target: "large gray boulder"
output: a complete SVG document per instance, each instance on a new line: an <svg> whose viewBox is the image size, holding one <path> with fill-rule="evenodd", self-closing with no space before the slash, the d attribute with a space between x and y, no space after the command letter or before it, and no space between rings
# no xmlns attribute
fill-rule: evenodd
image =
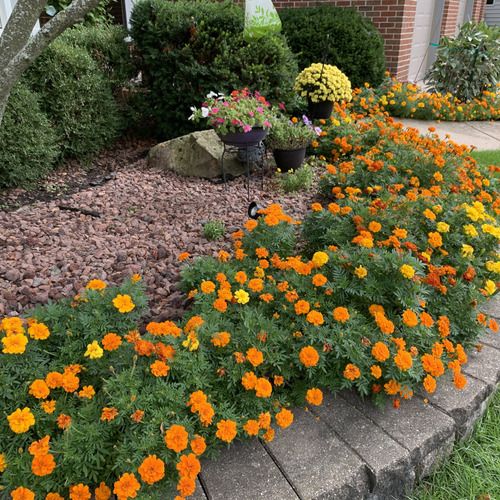
<svg viewBox="0 0 500 500"><path fill-rule="evenodd" d="M172 170L180 175L207 178L218 177L222 175L221 160L223 149L223 144L213 129L194 132L156 145L149 151L148 162L151 167ZM224 161L224 167L226 175L237 176L245 173L245 166L239 162L234 154L226 154Z"/></svg>

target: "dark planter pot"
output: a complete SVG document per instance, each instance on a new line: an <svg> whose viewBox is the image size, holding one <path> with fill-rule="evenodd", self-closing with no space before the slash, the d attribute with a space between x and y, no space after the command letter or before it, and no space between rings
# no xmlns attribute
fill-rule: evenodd
<svg viewBox="0 0 500 500"><path fill-rule="evenodd" d="M332 113L333 109L333 101L322 101L315 103L308 99L308 111L310 119L326 119L330 117Z"/></svg>
<svg viewBox="0 0 500 500"><path fill-rule="evenodd" d="M223 135L218 135L224 144L235 147L246 148L257 145L267 136L268 130L263 128L254 128L248 132L243 132L231 133Z"/></svg>
<svg viewBox="0 0 500 500"><path fill-rule="evenodd" d="M299 168L302 164L305 158L306 151L306 147L294 150L285 150L277 149L273 150L273 155L275 159L277 167L283 172L286 172L292 169L295 170Z"/></svg>

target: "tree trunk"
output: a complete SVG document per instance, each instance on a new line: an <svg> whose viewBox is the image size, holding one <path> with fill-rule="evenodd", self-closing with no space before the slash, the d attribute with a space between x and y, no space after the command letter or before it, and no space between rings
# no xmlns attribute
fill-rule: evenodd
<svg viewBox="0 0 500 500"><path fill-rule="evenodd" d="M59 12L34 35L30 35L47 0L18 0L0 38L0 94L0 128L10 93L23 73L53 40L65 30L83 19L87 13L98 5L99 0L73 0L67 8Z"/></svg>

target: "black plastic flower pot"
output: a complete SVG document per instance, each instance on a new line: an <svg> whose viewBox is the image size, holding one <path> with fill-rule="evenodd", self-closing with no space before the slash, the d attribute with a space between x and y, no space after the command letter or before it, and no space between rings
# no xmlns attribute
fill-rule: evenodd
<svg viewBox="0 0 500 500"><path fill-rule="evenodd" d="M326 119L330 117L332 113L333 109L333 101L321 101L316 103L312 102L309 98L308 103L308 108L309 118L314 119Z"/></svg>
<svg viewBox="0 0 500 500"><path fill-rule="evenodd" d="M257 128L252 128L252 130L248 132L241 132L231 133L219 136L223 143L230 146L245 148L258 145L267 135L268 131L267 129L256 127Z"/></svg>
<svg viewBox="0 0 500 500"><path fill-rule="evenodd" d="M298 149L293 150L289 150L273 149L273 155L275 159L277 168L279 168L282 172L286 172L293 169L294 170L298 169L302 164L305 158L306 151L306 147Z"/></svg>

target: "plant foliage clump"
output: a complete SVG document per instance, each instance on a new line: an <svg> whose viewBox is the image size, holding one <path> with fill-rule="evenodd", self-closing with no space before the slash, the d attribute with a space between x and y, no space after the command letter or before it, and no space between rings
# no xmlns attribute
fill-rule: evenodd
<svg viewBox="0 0 500 500"><path fill-rule="evenodd" d="M434 92L449 93L461 100L467 102L481 97L482 93L495 87L500 78L500 28L487 26L484 22L478 23L469 22L464 24L456 38L445 37L441 40L435 61L426 76L426 81Z"/></svg>
<svg viewBox="0 0 500 500"><path fill-rule="evenodd" d="M234 89L247 87L251 90L258 90L272 101L287 101L293 97L293 81L297 71L296 60L282 35L270 35L247 43L243 37L243 11L240 7L228 2L191 1L165 2L161 0L143 0L135 6L132 19L132 35L135 40L145 85L149 92L149 107L160 135L168 137L176 136L193 130L193 124L187 121L191 106L201 104L208 93L212 91L227 93Z"/></svg>
<svg viewBox="0 0 500 500"><path fill-rule="evenodd" d="M382 81L386 67L385 62L383 39L381 35L370 21L356 10L330 6L319 6L321 7L293 8L280 10L284 33L293 52L298 55L300 69L304 69L314 63L321 62L336 66L347 75L354 87L361 86L366 82L376 86Z"/></svg>

